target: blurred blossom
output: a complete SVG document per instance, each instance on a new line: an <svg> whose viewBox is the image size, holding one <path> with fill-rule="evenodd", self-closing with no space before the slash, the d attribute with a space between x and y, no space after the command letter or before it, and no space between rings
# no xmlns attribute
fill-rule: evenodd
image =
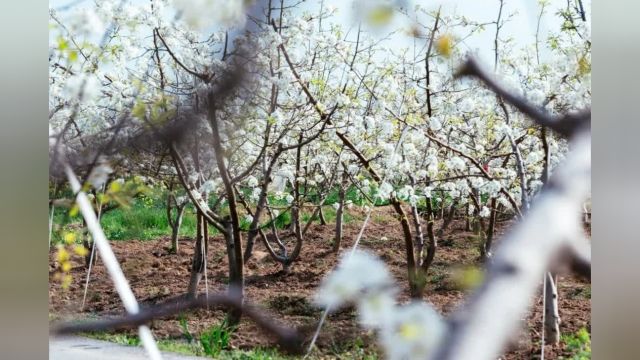
<svg viewBox="0 0 640 360"><path fill-rule="evenodd" d="M319 290L316 296L315 302L320 306L329 307L339 306L357 299L366 291L377 291L381 289L389 288L393 285L394 281L391 275L382 261L365 251L358 250L343 256L336 270L329 274L322 282Z"/></svg>
<svg viewBox="0 0 640 360"><path fill-rule="evenodd" d="M106 183L108 177L113 171L107 160L105 158L101 157L98 161L96 165L91 172L88 178L88 182L97 190L101 188L102 185Z"/></svg>
<svg viewBox="0 0 640 360"><path fill-rule="evenodd" d="M392 321L381 329L380 334L381 341L388 359L392 360L423 359L427 358L439 343L445 331L445 325L439 314L434 310L432 306L422 302L414 302L404 306L394 308L394 312L392 316Z"/></svg>

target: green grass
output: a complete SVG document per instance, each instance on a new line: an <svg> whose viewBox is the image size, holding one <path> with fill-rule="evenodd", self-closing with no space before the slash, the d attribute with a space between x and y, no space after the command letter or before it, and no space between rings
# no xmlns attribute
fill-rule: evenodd
<svg viewBox="0 0 640 360"><path fill-rule="evenodd" d="M591 359L591 345L590 334L585 328L581 328L579 331L574 334L561 335L561 340L565 344L565 348L571 355L567 358L563 357L560 359L575 360L586 360Z"/></svg>
<svg viewBox="0 0 640 360"><path fill-rule="evenodd" d="M186 355L207 357L226 360L284 360L295 359L295 357L285 355L272 348L255 348L251 350L223 349L214 353L208 353L203 346L201 341L195 341L189 342L184 340L172 339L161 339L157 341L158 347L161 351L172 352ZM142 346L138 336L134 335L97 332L81 334L87 337L128 346ZM310 359L317 359L313 355Z"/></svg>
<svg viewBox="0 0 640 360"><path fill-rule="evenodd" d="M223 321L221 324L217 324L211 327L202 333L200 337L200 342L205 354L212 357L216 357L224 350L228 349L230 341L231 335L235 329L228 326L227 322Z"/></svg>
<svg viewBox="0 0 640 360"><path fill-rule="evenodd" d="M152 190L147 194L131 200L128 208L120 207L104 213L101 217L101 224L108 239L113 240L152 240L162 237L170 236L171 231L166 214L166 192L161 190ZM81 215L70 216L68 208L56 207L54 215L54 230L52 234L52 244L61 243L63 232L71 230L78 232L82 227L82 220ZM186 208L180 230L180 237L194 237L196 230L196 219L194 207L190 204ZM282 211L276 219L276 226L281 229L288 227L291 222L291 211ZM327 222L335 222L336 210L330 205L333 201L327 200L323 209ZM351 200L356 206L363 201L357 198L358 190L351 187L347 193L347 200ZM284 199L277 199L270 195L270 204L286 208L287 204ZM358 219L345 210L343 222L348 223ZM301 220L304 224L310 219L312 211L302 213ZM249 223L243 219L240 227L247 232ZM209 229L211 236L218 233L214 227L210 225ZM337 201L337 189L335 195L333 200Z"/></svg>
<svg viewBox="0 0 640 360"><path fill-rule="evenodd" d="M128 208L117 208L102 215L101 223L106 236L111 240L150 240L165 236L170 236L171 231L166 214L166 194L162 192L154 192L147 196L133 199ZM74 229L80 229L82 224L80 215L70 217L68 209L56 208L54 219L55 228L52 235L52 243L61 242L61 234L63 230ZM194 236L196 225L195 211L192 206L188 206L184 213L182 225L180 231L180 236ZM216 228L209 227L211 234L216 234Z"/></svg>

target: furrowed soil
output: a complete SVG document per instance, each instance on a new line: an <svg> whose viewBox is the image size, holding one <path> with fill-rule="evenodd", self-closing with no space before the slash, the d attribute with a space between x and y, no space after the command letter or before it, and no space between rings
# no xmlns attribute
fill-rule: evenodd
<svg viewBox="0 0 640 360"><path fill-rule="evenodd" d="M245 264L246 288L246 300L261 307L285 324L309 329L320 319L321 311L313 306L313 295L323 277L335 267L339 256L331 252L334 224L321 225L314 223L306 234L300 258L293 264L289 273L283 273L280 266L269 257L262 243L256 243L254 257ZM112 241L111 245L138 300L143 307L167 301L186 292L190 273L194 241L187 238L181 239L179 254L168 254L170 239L163 238L150 241ZM443 314L448 314L461 304L472 290L464 289L456 279L470 272L463 269L480 268L478 239L473 232L465 231L464 220L455 220L439 240L439 247L428 275L428 284L423 297ZM49 309L51 318L58 320L102 317L122 314L124 309L101 261L92 269L84 310L82 304L87 271L81 258L73 258L71 273L73 281L65 291L56 277L57 267L55 248L50 251ZM390 207L379 207L374 210L358 247L376 253L389 267L396 278L401 292L399 302L408 302L406 259L401 229ZM374 334L358 328L355 309L346 309L329 316L318 340L318 357L330 359L359 357L351 351L356 346L383 357L382 352L376 347ZM573 334L583 327L591 331L591 284L566 272L558 275L559 303L562 334ZM542 324L542 294L541 290L532 298L530 312L522 321L521 332L515 334L502 359L536 359L540 357L540 343ZM210 237L207 270L208 292L224 292L228 279L228 267L224 241L220 235ZM274 347L274 340L249 320L243 319L238 329L232 335L230 347L240 349ZM196 336L210 327L221 322L225 315L223 310L195 310L185 315L189 331ZM153 321L151 327L156 337L162 339L186 339L178 315ZM351 247L361 228L364 214L356 209L350 211L351 221L345 225L342 251ZM545 346L545 358L556 359L570 355L562 342L556 346ZM500 238L514 222L498 222L495 246L499 246ZM201 294L205 292L204 278L199 289ZM442 220L436 220L435 229L439 229ZM135 331L123 330L127 334L135 335ZM288 239L293 247L294 238Z"/></svg>

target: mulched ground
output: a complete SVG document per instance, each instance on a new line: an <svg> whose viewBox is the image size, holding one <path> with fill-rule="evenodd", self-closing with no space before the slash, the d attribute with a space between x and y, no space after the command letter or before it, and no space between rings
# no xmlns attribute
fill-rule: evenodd
<svg viewBox="0 0 640 360"><path fill-rule="evenodd" d="M313 225L307 233L299 261L294 264L288 274L280 273L281 266L272 261L260 243L256 245L256 256L246 264L246 299L263 307L286 324L301 326L312 324L319 319L321 312L312 306L313 294L323 276L335 266L338 256L330 251L334 233L333 224L324 226ZM167 254L169 238L150 241L112 241L112 247L137 298L144 306L162 302L186 292L189 278L191 259L193 252L193 239L181 239L179 254ZM85 309L81 309L86 271L80 259L74 259L73 282L67 290L63 290L54 278L56 265L54 248L50 254L49 310L52 318L67 319L120 313L124 310L101 261L92 270ZM455 221L442 238L423 298L446 315L462 303L467 293L459 288L454 280L457 269L478 265L478 243L473 233L465 232L463 221ZM375 208L359 247L372 251L382 258L390 268L402 289L401 301L408 301L404 248L401 231L390 207ZM325 358L347 358L344 353L358 343L369 349L376 350L373 335L358 328L354 310L347 309L329 317L317 345ZM590 331L591 318L590 284L568 274L560 274L559 279L559 302L562 334L574 333L584 326ZM542 315L541 292L531 300L532 307L528 316L522 320L522 330L514 339L502 359L538 359L540 354L540 334ZM223 238L215 235L210 241L210 254L208 260L208 283L210 292L223 291L226 285L228 268ZM243 320L238 330L232 335L231 346L242 349L273 346L273 340L249 321ZM190 333L197 334L220 322L225 313L219 310L197 310L187 316ZM157 338L184 338L178 316L154 321L150 326ZM357 219L345 225L343 248L349 248L360 230L362 214L355 210L350 213ZM562 343L556 346L546 346L545 359L556 359L568 355ZM497 235L503 234L511 222L498 223ZM199 291L205 292L203 280Z"/></svg>

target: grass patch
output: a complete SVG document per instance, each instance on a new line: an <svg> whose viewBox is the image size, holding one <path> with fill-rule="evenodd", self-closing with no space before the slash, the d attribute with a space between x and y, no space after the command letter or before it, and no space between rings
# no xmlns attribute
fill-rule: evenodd
<svg viewBox="0 0 640 360"><path fill-rule="evenodd" d="M572 299L580 298L587 299L591 299L591 285L587 285L583 288L578 287L570 290L568 294L568 297Z"/></svg>
<svg viewBox="0 0 640 360"><path fill-rule="evenodd" d="M574 360L586 360L591 359L591 345L590 334L585 328L581 328L579 331L574 334L561 335L561 339L565 346L565 350L570 353L569 357L560 357L561 359Z"/></svg>
<svg viewBox="0 0 640 360"><path fill-rule="evenodd" d="M332 342L330 346L330 353L337 358L342 359L377 360L379 357L374 346L372 349L371 345L367 345L363 339L358 336L356 338L344 341Z"/></svg>
<svg viewBox="0 0 640 360"><path fill-rule="evenodd" d="M101 224L106 235L109 240L151 240L170 236L171 232L166 213L166 206L167 194L166 190L152 189L147 193L131 199L128 208L119 207L104 213L101 217ZM80 235L82 228L82 218L78 213L71 216L68 208L56 207L53 220L54 228L52 234L52 244L62 243L62 234L66 231L72 231ZM179 236L186 237L194 237L196 230L196 222L195 209L191 203L186 207ZM276 228L283 229L291 225L291 211L282 211L275 219ZM331 206L324 206L324 212L327 222L335 222L336 216L336 210ZM350 189L347 195L347 200L351 200L355 205L359 205L362 201L357 199L357 189ZM283 207L287 206L286 200L277 198L270 195L270 204ZM346 210L344 216L344 222L349 223L357 219ZM311 218L312 212L304 212L300 218L304 224ZM241 226L244 231L248 231L249 223L243 219ZM213 226L209 226L209 231L212 236L219 233ZM72 196L63 192L59 196ZM325 204L330 205L333 201L326 201ZM222 214L227 210L223 207ZM79 241L83 237L78 236Z"/></svg>
<svg viewBox="0 0 640 360"><path fill-rule="evenodd" d="M281 354L278 350L271 348L257 348L250 350L222 349L214 353L208 353L203 346L201 341L189 341L173 339L161 339L157 341L158 347L161 351L177 353L185 355L208 357L216 359L231 360L287 360L297 358ZM107 341L127 346L142 346L137 335L97 332L81 334L84 336L99 340ZM311 355L310 359L320 359Z"/></svg>
<svg viewBox="0 0 640 360"><path fill-rule="evenodd" d="M150 240L165 236L170 236L171 231L166 214L166 191L156 191L131 200L131 205L127 208L120 207L104 213L101 217L101 224L108 239L113 240ZM54 216L54 230L52 234L52 243L62 242L62 232L66 230L80 230L82 226L81 215L70 216L68 209L56 208ZM185 211L180 232L180 236L194 236L196 225L195 210L190 204ZM215 228L209 227L211 235L217 233Z"/></svg>

